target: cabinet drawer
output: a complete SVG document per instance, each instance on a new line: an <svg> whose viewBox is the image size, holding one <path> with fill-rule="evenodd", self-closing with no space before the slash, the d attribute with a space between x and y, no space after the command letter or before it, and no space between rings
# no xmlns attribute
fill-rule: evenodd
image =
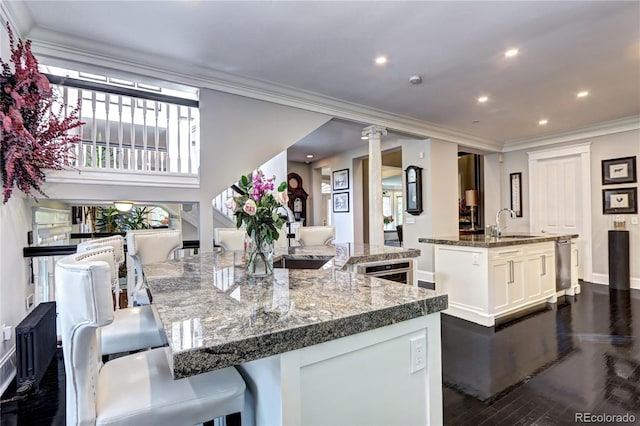
<svg viewBox="0 0 640 426"><path fill-rule="evenodd" d="M555 247L553 242L546 242L542 243L532 244L524 246L525 254L527 255L544 254L548 254L549 252L553 253L555 251Z"/></svg>
<svg viewBox="0 0 640 426"><path fill-rule="evenodd" d="M521 247L507 247L509 248L492 249L490 252L490 258L495 260L512 258L522 256L524 253L524 249Z"/></svg>

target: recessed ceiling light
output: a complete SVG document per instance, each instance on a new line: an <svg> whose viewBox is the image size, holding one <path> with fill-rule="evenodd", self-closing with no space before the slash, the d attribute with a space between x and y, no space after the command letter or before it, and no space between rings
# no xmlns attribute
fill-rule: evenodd
<svg viewBox="0 0 640 426"><path fill-rule="evenodd" d="M375 63L379 65L382 65L387 63L387 58L384 56L379 56L375 58Z"/></svg>
<svg viewBox="0 0 640 426"><path fill-rule="evenodd" d="M482 96L477 99L477 101L480 103L486 103L488 100L489 99L488 96Z"/></svg>
<svg viewBox="0 0 640 426"><path fill-rule="evenodd" d="M306 157L306 158L310 159L314 157L315 156L311 154L307 154Z"/></svg>
<svg viewBox="0 0 640 426"><path fill-rule="evenodd" d="M363 140L368 140L369 138L368 136L362 135L361 138Z"/></svg>
<svg viewBox="0 0 640 426"><path fill-rule="evenodd" d="M589 92L587 91L582 91L577 94L578 99L579 98L582 98L588 96L589 94Z"/></svg>
<svg viewBox="0 0 640 426"><path fill-rule="evenodd" d="M543 119L541 120L540 120L538 124L542 126L548 124L548 120L544 119Z"/></svg>
<svg viewBox="0 0 640 426"><path fill-rule="evenodd" d="M516 56L519 52L519 50L515 48L511 49L510 49L506 51L505 52L505 57L511 57Z"/></svg>

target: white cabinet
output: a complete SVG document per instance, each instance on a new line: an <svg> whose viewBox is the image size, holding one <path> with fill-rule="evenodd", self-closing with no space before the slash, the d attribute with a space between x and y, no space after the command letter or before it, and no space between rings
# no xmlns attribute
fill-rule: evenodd
<svg viewBox="0 0 640 426"><path fill-rule="evenodd" d="M514 315L520 311L547 302L555 303L557 299L555 288L555 249L553 241L539 243L517 244L508 246L484 248L446 245L437 244L434 251L436 289L449 295L449 308L443 312L486 326L493 326L497 318Z"/></svg>
<svg viewBox="0 0 640 426"><path fill-rule="evenodd" d="M507 248L509 249L491 249L489 257L490 261L489 274L490 308L492 312L497 313L523 301L525 297L524 293L525 283L523 253L523 249Z"/></svg>
<svg viewBox="0 0 640 426"><path fill-rule="evenodd" d="M526 248L525 261L526 265L525 280L525 297L526 301L534 301L544 296L552 296L555 292L555 251L553 245L543 244L536 244Z"/></svg>

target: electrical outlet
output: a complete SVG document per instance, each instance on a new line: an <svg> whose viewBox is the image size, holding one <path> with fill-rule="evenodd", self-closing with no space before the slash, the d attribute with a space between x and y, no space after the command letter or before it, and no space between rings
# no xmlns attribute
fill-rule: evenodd
<svg viewBox="0 0 640 426"><path fill-rule="evenodd" d="M25 304L27 311L31 309L33 307L34 301L34 296L32 293L25 298Z"/></svg>
<svg viewBox="0 0 640 426"><path fill-rule="evenodd" d="M12 331L12 327L3 325L2 328L2 335L3 341L6 341L11 339Z"/></svg>
<svg viewBox="0 0 640 426"><path fill-rule="evenodd" d="M636 216L632 216L631 219L631 224L634 225L638 225L638 217Z"/></svg>
<svg viewBox="0 0 640 426"><path fill-rule="evenodd" d="M415 219L411 217L406 217L404 220L405 223L408 224L415 224Z"/></svg>
<svg viewBox="0 0 640 426"><path fill-rule="evenodd" d="M410 338L410 356L411 360L410 373L414 373L425 368L426 368L426 340L424 336Z"/></svg>
<svg viewBox="0 0 640 426"><path fill-rule="evenodd" d="M480 263L480 255L476 253L473 253L472 256L472 265L479 265Z"/></svg>

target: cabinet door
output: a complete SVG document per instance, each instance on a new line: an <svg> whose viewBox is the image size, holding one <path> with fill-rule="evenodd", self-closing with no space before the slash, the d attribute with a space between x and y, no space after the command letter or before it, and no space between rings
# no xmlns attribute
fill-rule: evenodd
<svg viewBox="0 0 640 426"><path fill-rule="evenodd" d="M508 297L509 305L514 305L525 301L525 296L524 286L525 280L525 270L524 259L521 257L511 259L511 267L510 280L507 281Z"/></svg>
<svg viewBox="0 0 640 426"><path fill-rule="evenodd" d="M543 291L542 288L542 259L543 259L541 255L534 255L526 257L525 272L525 297L527 301L536 299L540 297Z"/></svg>
<svg viewBox="0 0 640 426"><path fill-rule="evenodd" d="M527 301L539 299L544 296L551 296L555 291L555 259L553 251L547 251L528 256L526 257L525 286L525 297Z"/></svg>
<svg viewBox="0 0 640 426"><path fill-rule="evenodd" d="M489 267L489 304L490 312L496 312L505 309L508 305L508 301L507 282L510 281L510 269L511 261L502 259L491 261Z"/></svg>

